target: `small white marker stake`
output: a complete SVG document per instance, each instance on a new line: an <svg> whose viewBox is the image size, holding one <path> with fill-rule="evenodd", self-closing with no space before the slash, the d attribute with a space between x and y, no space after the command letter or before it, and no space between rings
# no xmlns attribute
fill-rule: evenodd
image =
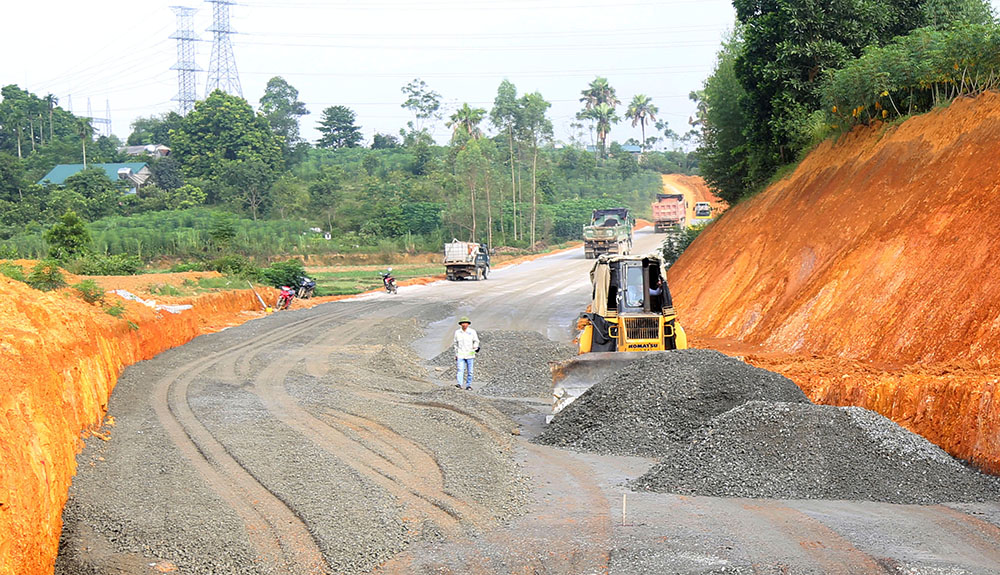
<svg viewBox="0 0 1000 575"><path fill-rule="evenodd" d="M626 526L626 521L627 499L627 493L623 493L623 498L622 521L622 526Z"/></svg>

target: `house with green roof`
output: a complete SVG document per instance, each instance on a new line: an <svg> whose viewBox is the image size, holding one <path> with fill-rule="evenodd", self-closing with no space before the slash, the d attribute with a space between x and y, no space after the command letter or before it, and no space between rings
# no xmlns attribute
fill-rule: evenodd
<svg viewBox="0 0 1000 575"><path fill-rule="evenodd" d="M151 172L147 163L143 162L125 163L89 164L88 169L103 169L107 177L113 181L126 180L130 185L129 193L134 193L148 181L151 176ZM62 164L56 166L37 183L41 185L64 185L68 178L84 170L84 164Z"/></svg>

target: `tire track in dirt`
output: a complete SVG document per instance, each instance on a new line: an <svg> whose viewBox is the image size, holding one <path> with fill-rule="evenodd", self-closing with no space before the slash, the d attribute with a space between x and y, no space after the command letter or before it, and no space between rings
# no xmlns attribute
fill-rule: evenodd
<svg viewBox="0 0 1000 575"><path fill-rule="evenodd" d="M433 455L418 444L382 425L353 414L331 409L325 411L322 418L315 416L296 402L283 387L286 379L295 366L309 358L313 364L322 363L317 358L320 349L333 353L341 345L345 345L372 323L372 316L366 316L343 325L318 337L314 341L270 364L254 380L253 390L269 412L285 425L299 433L393 495L407 510L407 516L417 515L432 520L445 532L456 535L461 533L463 520L479 526L490 522L489 515L477 506L469 504L445 491L443 471Z"/></svg>
<svg viewBox="0 0 1000 575"><path fill-rule="evenodd" d="M307 318L250 339L230 349L218 352L177 370L156 382L151 397L152 406L159 421L172 442L216 494L235 511L244 523L246 532L262 563L273 572L318 574L327 572L327 566L318 546L304 522L286 505L237 462L200 422L191 409L187 396L188 389L195 378L229 355L236 354L265 342L294 336L300 327L323 322L325 318Z"/></svg>

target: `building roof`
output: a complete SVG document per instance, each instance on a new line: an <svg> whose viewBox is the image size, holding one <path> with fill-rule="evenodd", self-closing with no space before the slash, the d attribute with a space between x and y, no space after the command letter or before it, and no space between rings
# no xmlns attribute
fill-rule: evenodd
<svg viewBox="0 0 1000 575"><path fill-rule="evenodd" d="M61 185L70 177L84 170L84 164L62 164L56 166L38 182L39 186L47 181L52 184ZM137 173L148 166L146 162L133 162L131 163L89 164L87 169L99 168L104 170L108 178L114 181L118 181L118 170L122 168L127 168L131 169L133 173Z"/></svg>

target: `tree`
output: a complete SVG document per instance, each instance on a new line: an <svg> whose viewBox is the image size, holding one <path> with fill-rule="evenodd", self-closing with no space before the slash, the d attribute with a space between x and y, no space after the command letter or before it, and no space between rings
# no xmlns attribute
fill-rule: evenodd
<svg viewBox="0 0 1000 575"><path fill-rule="evenodd" d="M53 112L55 107L58 103L57 97L50 93L43 98L47 106L49 122L49 141L51 142L54 136L53 123Z"/></svg>
<svg viewBox="0 0 1000 575"><path fill-rule="evenodd" d="M520 111L517 124L517 130L522 140L528 145L532 155L532 211L530 229L530 238L531 246L535 247L536 241L537 203L537 172L539 144L552 139L553 129L551 122L546 116L547 111L551 104L545 100L539 92L534 92L523 96L518 102Z"/></svg>
<svg viewBox="0 0 1000 575"><path fill-rule="evenodd" d="M620 104L615 89L611 86L606 78L600 77L596 77L589 85L587 89L583 90L581 94L580 102L585 104L585 110L590 110L603 103L607 104L613 108Z"/></svg>
<svg viewBox="0 0 1000 575"><path fill-rule="evenodd" d="M268 191L278 175L267 164L257 158L249 160L238 160L226 162L222 167L221 174L221 180L226 183L229 192L228 196L231 201L244 205L250 209L254 221L257 221L260 208L268 199Z"/></svg>
<svg viewBox="0 0 1000 575"><path fill-rule="evenodd" d="M696 122L695 126L701 130L701 144L698 149L701 172L709 186L719 197L731 203L738 201L745 193L748 181L747 162L748 149L744 128L747 122L741 105L745 92L735 73L735 63L743 48L740 31L738 27L732 36L724 43L718 55L715 70L705 82L703 91L691 92L691 99L697 103ZM678 136L671 131L674 139Z"/></svg>
<svg viewBox="0 0 1000 575"><path fill-rule="evenodd" d="M640 125L642 133L642 147L645 149L646 138L645 133L645 128L648 123L656 120L655 115L658 111L657 107L653 105L651 100L648 96L641 94L635 95L626 112L625 117L632 120L632 127Z"/></svg>
<svg viewBox="0 0 1000 575"><path fill-rule="evenodd" d="M154 161L149 165L154 183L161 188L168 191L176 190L184 185L180 166L177 161L173 156L165 156Z"/></svg>
<svg viewBox="0 0 1000 575"><path fill-rule="evenodd" d="M271 190L272 207L270 212L275 213L283 220L292 217L304 217L308 212L310 197L307 188L302 181L290 175L285 175L274 184Z"/></svg>
<svg viewBox="0 0 1000 575"><path fill-rule="evenodd" d="M400 89L407 98L401 106L414 114L416 121L411 121L407 124L411 132L424 132L423 122L427 120L440 120L441 95L430 89L426 82L419 78L416 78Z"/></svg>
<svg viewBox="0 0 1000 575"><path fill-rule="evenodd" d="M80 141L83 146L83 169L87 170L87 141L94 137L94 128L90 123L90 118L77 118L76 123L76 132L80 137Z"/></svg>
<svg viewBox="0 0 1000 575"><path fill-rule="evenodd" d="M589 85L587 89L582 91L580 101L585 104L584 110L577 114L577 118L590 120L594 123L598 133L599 151L601 156L606 156L606 140L612 125L620 120L616 113L616 106L620 104L614 88L609 84L607 79L602 77L596 77Z"/></svg>
<svg viewBox="0 0 1000 575"><path fill-rule="evenodd" d="M602 156L606 156L606 142L612 125L618 122L619 118L611 105L602 102L596 105L592 109L585 110L577 116L581 119L587 119L593 122L597 130L599 146L599 152Z"/></svg>
<svg viewBox="0 0 1000 575"><path fill-rule="evenodd" d="M306 104L298 100L299 92L278 75L270 79L260 100L260 109L275 135L281 138L286 162L290 157L291 151L296 145L301 143L299 132L299 117L309 114Z"/></svg>
<svg viewBox="0 0 1000 575"><path fill-rule="evenodd" d="M85 254L91 241L91 236L83 220L74 211L68 211L60 217L58 222L44 233L44 239L49 245L49 257L63 261Z"/></svg>
<svg viewBox="0 0 1000 575"><path fill-rule="evenodd" d="M927 22L922 6L926 1L883 2L878 0L835 0L819 6L814 0L789 0L778 2L759 0L733 0L744 46L735 62L735 73L745 92L741 102L746 121L744 129L747 139L747 179L751 189L763 186L780 165L792 161L814 141L815 126L822 125L822 117L815 115L821 107L820 82L827 72L841 67L850 60L859 56L866 47L878 46ZM938 5L981 0L936 0Z"/></svg>
<svg viewBox="0 0 1000 575"><path fill-rule="evenodd" d="M491 124L500 131L506 133L508 143L509 159L511 174L512 213L512 232L515 240L518 239L517 216L517 199L515 147L514 133L520 111L518 103L517 91L514 84L505 79L501 83L498 89L493 108L490 113Z"/></svg>
<svg viewBox="0 0 1000 575"><path fill-rule="evenodd" d="M323 135L317 142L317 147L333 149L358 147L363 139L360 127L355 125L355 112L344 106L332 106L323 110L322 117L318 129Z"/></svg>
<svg viewBox="0 0 1000 575"><path fill-rule="evenodd" d="M468 103L464 103L462 107L451 116L447 126L453 128L453 141L463 142L469 139L479 140L483 135L479 125L485 117L487 113L486 109L470 107Z"/></svg>
<svg viewBox="0 0 1000 575"><path fill-rule="evenodd" d="M391 149L400 147L399 140L394 136L386 134L375 133L373 137L373 141L370 149Z"/></svg>
<svg viewBox="0 0 1000 575"><path fill-rule="evenodd" d="M135 119L131 125L132 131L127 140L127 145L133 146L144 145L160 145L171 146L171 131L180 129L184 117L174 111L159 116L141 117Z"/></svg>
<svg viewBox="0 0 1000 575"><path fill-rule="evenodd" d="M280 142L262 115L255 114L249 104L241 98L216 90L206 100L197 102L193 110L183 117L180 128L172 132L173 155L180 164L186 178L218 179L225 165L231 161L260 162L271 174L272 179L277 176L284 164Z"/></svg>
<svg viewBox="0 0 1000 575"><path fill-rule="evenodd" d="M83 214L90 222L115 213L122 194L121 184L109 179L105 171L100 168L92 168L83 170L67 178L64 184L64 188L76 193L84 202L81 208Z"/></svg>

